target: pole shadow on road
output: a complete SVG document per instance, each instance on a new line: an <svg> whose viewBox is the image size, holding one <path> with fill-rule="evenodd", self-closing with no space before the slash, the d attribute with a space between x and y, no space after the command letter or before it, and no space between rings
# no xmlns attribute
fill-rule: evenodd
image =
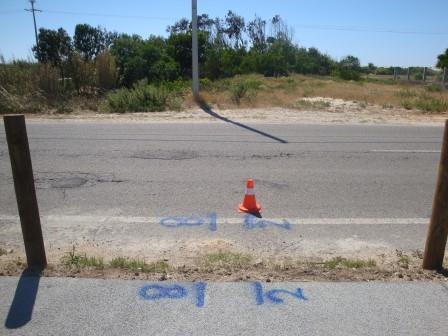
<svg viewBox="0 0 448 336"><path fill-rule="evenodd" d="M271 139L280 143L286 144L289 143L285 140L272 135L254 128L238 122L232 120L222 116L212 110L208 104L204 101L200 100L199 103L200 108L205 112L210 115L225 122L230 123L236 126L240 127L258 134Z"/></svg>
<svg viewBox="0 0 448 336"><path fill-rule="evenodd" d="M5 327L9 329L16 329L25 325L31 320L34 306L38 290L41 274L41 269L29 269L24 270L18 282L14 297L9 310L5 323Z"/></svg>

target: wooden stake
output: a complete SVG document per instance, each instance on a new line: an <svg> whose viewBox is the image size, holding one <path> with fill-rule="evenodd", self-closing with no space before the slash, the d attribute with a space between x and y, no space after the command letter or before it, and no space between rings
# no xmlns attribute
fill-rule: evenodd
<svg viewBox="0 0 448 336"><path fill-rule="evenodd" d="M438 174L438 178L434 197L432 214L427 236L423 262L423 268L425 269L434 270L442 268L448 233L448 119L445 124L445 128L439 167Z"/></svg>
<svg viewBox="0 0 448 336"><path fill-rule="evenodd" d="M6 115L3 117L10 158L16 196L23 236L28 266L32 266L44 268L47 264L44 244L34 183L32 166L27 135L24 115Z"/></svg>

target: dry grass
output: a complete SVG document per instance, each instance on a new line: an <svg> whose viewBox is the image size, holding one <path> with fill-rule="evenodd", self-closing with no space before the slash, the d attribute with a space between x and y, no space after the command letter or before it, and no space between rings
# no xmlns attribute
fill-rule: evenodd
<svg viewBox="0 0 448 336"><path fill-rule="evenodd" d="M430 112L448 112L448 90L434 90L434 84L409 83L402 81L395 82L382 80L369 80L356 82L352 81L345 81L330 77L325 77L294 75L288 77L270 78L259 75L246 75L244 76L237 76L231 79L225 79L210 83L203 87L202 95L205 100L214 107L223 109L239 107L243 108L254 107L280 107L301 109L318 108L326 109L326 103L318 103L314 106L309 103L304 103L303 98L316 97L330 98L358 102L361 106L374 105L384 108L408 108ZM412 101L404 99L401 92L411 91L416 98ZM187 96L186 105L192 105L192 98Z"/></svg>
<svg viewBox="0 0 448 336"><path fill-rule="evenodd" d="M423 251L419 250L406 252L399 250L387 254L373 255L363 258L335 256L329 259L318 257L297 257L291 258L275 257L264 259L246 252L238 251L221 250L198 254L187 263L173 263L166 259L156 259L146 262L146 258L140 259L133 257L115 257L109 260L103 260L102 256L88 255L84 252L72 250L54 263L50 263L43 273L44 276L60 276L100 278L140 279L160 281L168 280L175 281L251 281L255 280L266 281L336 281L403 280L446 281L447 277L445 272L426 271L421 268L423 256ZM9 275L20 275L27 266L22 257L9 254L10 258L0 257L0 276ZM445 269L448 264L448 255L444 260Z"/></svg>

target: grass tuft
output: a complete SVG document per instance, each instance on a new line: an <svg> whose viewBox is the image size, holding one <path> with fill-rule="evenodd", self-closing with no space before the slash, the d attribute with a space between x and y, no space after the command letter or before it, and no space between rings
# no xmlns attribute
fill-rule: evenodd
<svg viewBox="0 0 448 336"><path fill-rule="evenodd" d="M5 255L7 254L7 250L6 250L2 248L0 248L0 256Z"/></svg>
<svg viewBox="0 0 448 336"><path fill-rule="evenodd" d="M242 268L248 266L252 259L250 255L244 253L225 251L221 251L217 252L210 253L205 255L205 260L204 262L206 267L220 267L228 269Z"/></svg>
<svg viewBox="0 0 448 336"><path fill-rule="evenodd" d="M331 106L330 102L322 100L313 100L302 99L298 100L294 106L294 107L299 108L305 108L322 109L327 108Z"/></svg>
<svg viewBox="0 0 448 336"><path fill-rule="evenodd" d="M104 269L104 262L102 258L93 256L88 256L85 254L78 254L75 250L74 245L72 251L68 252L61 260L64 265L69 268L74 268L79 269L83 268L88 267L99 269Z"/></svg>
<svg viewBox="0 0 448 336"><path fill-rule="evenodd" d="M111 268L115 268L133 271L133 272L154 273L162 273L168 271L170 267L169 264L164 261L159 261L147 263L143 260L130 258L121 257L117 257L112 259L109 265Z"/></svg>
<svg viewBox="0 0 448 336"><path fill-rule="evenodd" d="M327 268L334 269L337 267L342 267L358 269L363 268L369 268L374 267L376 266L376 262L374 260L370 259L366 260L356 259L349 259L338 256L324 262L324 266Z"/></svg>

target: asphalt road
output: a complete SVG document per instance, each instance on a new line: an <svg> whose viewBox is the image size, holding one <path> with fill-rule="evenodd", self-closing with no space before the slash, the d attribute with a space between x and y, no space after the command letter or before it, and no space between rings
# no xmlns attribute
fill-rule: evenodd
<svg viewBox="0 0 448 336"><path fill-rule="evenodd" d="M348 125L303 125L207 123L187 124L163 124L67 122L27 123L39 204L47 246L50 250L65 251L73 243L86 244L95 248L92 253L104 253L111 250L134 255L175 258L204 247L237 247L260 256L282 255L291 256L338 254L363 256L396 249L408 250L423 249L434 189L443 127ZM0 128L0 223L3 232L0 243L17 250L22 244L8 154L4 131ZM263 208L263 220L275 222L254 222L248 225L235 209L242 199L247 178L254 178L257 199ZM217 217L217 225L214 231L206 221L210 213ZM291 224L287 229L278 225L284 220ZM216 239L229 245L215 246Z"/></svg>
<svg viewBox="0 0 448 336"><path fill-rule="evenodd" d="M442 127L391 126L283 125L252 124L240 126L226 123L182 124L92 123L68 122L28 123L28 131L40 209L42 215L85 214L136 216L167 216L201 214L212 212L224 217L235 217L237 204L242 200L246 178L254 178L257 200L262 204L264 217L337 218L424 218L430 215L442 134ZM17 211L4 129L0 127L0 215L16 215Z"/></svg>
<svg viewBox="0 0 448 336"><path fill-rule="evenodd" d="M155 284L141 281L47 278L24 277L19 280L15 277L0 277L0 318L4 324L0 327L1 335L215 335L407 335L422 335L445 336L448 326L446 311L448 304L448 288L446 284L426 282L383 283L379 282L361 283L184 283L159 282Z"/></svg>

